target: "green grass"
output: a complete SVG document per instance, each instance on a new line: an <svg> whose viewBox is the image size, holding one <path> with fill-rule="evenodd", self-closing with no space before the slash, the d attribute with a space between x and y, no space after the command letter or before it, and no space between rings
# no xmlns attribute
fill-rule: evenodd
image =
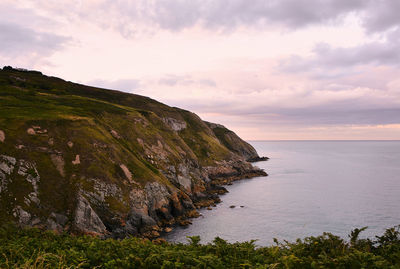
<svg viewBox="0 0 400 269"><path fill-rule="evenodd" d="M300 239L292 243L286 242L266 247L256 247L255 241L236 243L230 243L218 237L211 244L199 244L200 238L196 236L190 237L187 244L155 243L137 238L130 238L122 240L109 239L105 240L87 236L73 236L65 234L57 235L52 232L44 232L37 229L19 229L11 225L7 225L0 228L0 268L400 268L400 239L399 226L387 230L382 236L378 236L374 239L359 239L358 234L363 229L357 229L351 233L351 237L348 241L328 233L319 236Z"/></svg>
<svg viewBox="0 0 400 269"><path fill-rule="evenodd" d="M187 154L194 154L202 165L210 165L216 160L222 160L229 157L229 150L216 139L205 123L193 113L177 108L170 107L147 97L122 92L91 87L65 81L61 79L43 75L39 72L29 72L12 69L2 69L0 73L0 129L3 121L8 119L29 120L50 120L69 119L74 120L85 119L104 123L104 116L109 114L114 125L122 120L116 117L123 117L129 114L144 118L153 123L153 128L141 131L147 138L154 137L160 130L163 137L168 137L170 141L165 141L172 149L177 141L187 144L181 147L186 151L188 146L191 152ZM179 138L170 134L170 130L163 130L162 117L173 117L187 122L188 128L178 133Z"/></svg>

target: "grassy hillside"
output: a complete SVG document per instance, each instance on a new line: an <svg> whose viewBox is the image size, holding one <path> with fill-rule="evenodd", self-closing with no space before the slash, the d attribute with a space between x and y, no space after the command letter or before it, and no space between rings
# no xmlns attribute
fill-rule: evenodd
<svg viewBox="0 0 400 269"><path fill-rule="evenodd" d="M44 232L37 229L20 230L12 226L4 226L0 231L0 268L7 268L400 268L400 239L399 226L387 230L384 234L373 239L358 239L359 230L357 229L350 234L350 242L328 233L315 237L310 237L291 243L287 242L283 243L276 242L275 246L255 248L255 241L231 244L217 237L211 244L201 245L198 237L191 237L189 245L179 244L173 244L160 241L153 242L136 238L117 240L110 239L106 240L90 237L74 237L66 234L58 235L51 232Z"/></svg>
<svg viewBox="0 0 400 269"><path fill-rule="evenodd" d="M135 234L157 237L164 227L190 223L182 220L197 215L195 208L212 204L219 199L213 189L216 185L213 179L221 179L219 183L241 178L265 174L245 161L247 157L239 151L234 151L216 136L212 129L195 114L182 109L170 107L147 97L86 86L43 75L41 72L21 70L5 67L0 72L0 204L0 222L15 221L22 225L45 227L53 230L108 234L118 237ZM237 137L244 152L251 146Z"/></svg>
<svg viewBox="0 0 400 269"><path fill-rule="evenodd" d="M15 69L6 68L0 71L1 102L0 113L2 121L6 119L43 120L52 120L63 119L72 120L85 119L100 119L104 114L108 114L121 116L131 114L146 119L153 114L160 119L167 118L173 118L179 121L186 121L190 127L184 129L180 135L189 145L193 145L193 149L204 163L208 163L209 159L204 152L208 152L212 156L216 154L221 158L227 157L229 153L225 147L221 145L212 132L199 117L188 111L168 106L147 97L122 92L91 87L65 81L58 78L45 76L36 71L19 71Z"/></svg>

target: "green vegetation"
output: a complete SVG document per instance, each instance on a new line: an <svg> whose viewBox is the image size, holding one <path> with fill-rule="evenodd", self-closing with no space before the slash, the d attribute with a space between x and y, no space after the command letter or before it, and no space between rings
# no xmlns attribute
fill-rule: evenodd
<svg viewBox="0 0 400 269"><path fill-rule="evenodd" d="M143 149L135 142L137 137L156 141L148 141L150 145L164 138L165 142L173 149L178 146L189 154L195 154L191 158L195 158L203 165L212 165L214 161L229 158L231 154L227 148L220 143L202 120L196 115L188 111L171 107L144 96L86 86L62 80L58 78L45 76L40 72L14 69L10 67L4 67L0 72L0 129L14 129L23 123L26 128L31 124L46 126L50 121L55 122L63 120L75 121L80 120L85 121L87 125L99 125L108 129L116 129L119 134L130 133L125 135L124 139L132 142L128 144L120 139L121 146L135 155ZM170 117L180 121L185 121L189 126L177 135L171 134L171 129L165 129L162 119ZM142 158L137 158L153 173L158 174L158 170ZM135 124L139 119L148 122L151 126ZM95 133L96 137L104 139L104 133L100 134ZM178 152L174 150L175 155L180 158ZM82 129L88 128L83 124ZM42 125L37 121L44 121Z"/></svg>
<svg viewBox="0 0 400 269"><path fill-rule="evenodd" d="M82 229L86 232L104 230L96 226L98 222L81 220L77 210L93 212L112 235L120 237L130 234L148 234L156 238L158 226L169 225L186 217L186 213L194 209L192 198L203 197L208 200L206 174L224 164L226 169L239 173L255 172L244 160L246 148L253 148L236 136L233 142L244 149L233 151L220 141L208 125L195 114L188 111L166 105L144 96L87 86L44 75L40 72L4 67L0 72L0 106L1 156L6 173L0 173L1 186L0 193L0 223L13 222L67 231ZM157 227L151 234L143 226L155 226L150 222L142 223L131 210L154 220ZM14 164L10 164L5 160L13 160ZM134 228L128 220L132 220Z"/></svg>
<svg viewBox="0 0 400 269"><path fill-rule="evenodd" d="M200 238L196 236L190 238L190 244L175 244L163 242L153 242L137 238L118 240L109 239L105 240L87 236L73 236L65 234L57 235L52 232L44 232L37 229L20 229L8 224L0 229L0 268L400 268L400 226L389 229L381 236L377 236L374 240L368 239L359 239L358 235L364 229L357 229L350 233L350 242L328 233L315 237L310 237L291 243L280 243L275 240L276 245L267 247L256 247L255 241L231 244L217 237L212 243L204 245L199 244Z"/></svg>

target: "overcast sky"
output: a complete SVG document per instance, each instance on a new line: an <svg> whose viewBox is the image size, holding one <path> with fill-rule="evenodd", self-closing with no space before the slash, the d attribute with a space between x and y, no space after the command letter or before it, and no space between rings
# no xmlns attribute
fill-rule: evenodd
<svg viewBox="0 0 400 269"><path fill-rule="evenodd" d="M247 140L274 139L400 139L400 15L400 1L390 0L147 0L130 1L126 0L1 0L0 5L0 64L37 70L72 81L145 95L170 105L190 110L200 115L203 119L223 124Z"/></svg>

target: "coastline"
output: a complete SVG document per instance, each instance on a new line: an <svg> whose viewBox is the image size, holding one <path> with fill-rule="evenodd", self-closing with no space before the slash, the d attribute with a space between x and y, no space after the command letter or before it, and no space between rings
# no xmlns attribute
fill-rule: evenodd
<svg viewBox="0 0 400 269"><path fill-rule="evenodd" d="M186 210L181 216L178 216L168 221L162 221L155 226L149 227L150 231L139 234L139 237L145 238L150 240L163 241L163 237L172 231L177 227L186 227L192 224L191 219L197 218L201 216L198 210L207 208L206 209L210 210L223 200L219 197L229 191L223 186L230 185L235 181L254 178L255 177L264 177L269 175L264 170L251 165L247 162L243 163L237 163L234 165L227 166L227 161L224 164L218 167L207 167L203 168L207 174L209 179L207 183L205 191L202 193L198 193L192 197L194 208Z"/></svg>
<svg viewBox="0 0 400 269"><path fill-rule="evenodd" d="M224 185L236 180L267 175L264 171L251 165L249 161L260 160L257 151L249 144L223 125L204 121L197 115L189 111L164 104L145 96L87 86L44 75L40 72L6 67L0 70L1 84L4 90L0 94L12 98L12 103L0 97L0 103L9 107L0 123L0 143L3 150L0 155L0 199L3 205L0 209L0 218L4 223L13 222L22 227L35 227L60 233L85 234L117 239L133 236L155 238L175 225L190 225L190 219L199 215L196 209L213 205L221 201L219 195L226 192ZM47 104L53 109L49 110L43 104Z"/></svg>

